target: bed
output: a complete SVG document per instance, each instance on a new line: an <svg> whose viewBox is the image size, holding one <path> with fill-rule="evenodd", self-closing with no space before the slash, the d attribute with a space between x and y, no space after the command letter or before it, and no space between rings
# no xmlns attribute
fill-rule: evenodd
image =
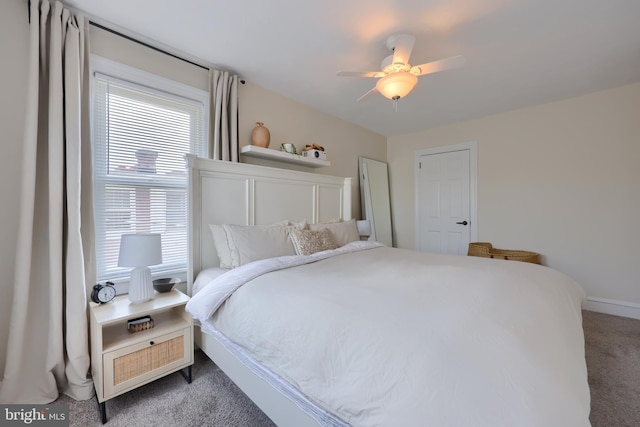
<svg viewBox="0 0 640 427"><path fill-rule="evenodd" d="M351 216L351 179L189 157L190 251L188 291L193 297L186 308L197 321L196 344L279 426L465 425L484 426L509 426L588 425L590 403L581 320L582 288L567 276L550 268L527 263L424 253L387 247L354 237ZM238 245L228 253L219 248L220 230ZM275 243L264 250L265 239ZM294 252L285 244L293 242Z"/></svg>

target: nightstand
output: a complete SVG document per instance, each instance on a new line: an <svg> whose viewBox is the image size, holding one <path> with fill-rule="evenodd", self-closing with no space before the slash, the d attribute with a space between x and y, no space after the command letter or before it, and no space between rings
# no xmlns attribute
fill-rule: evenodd
<svg viewBox="0 0 640 427"><path fill-rule="evenodd" d="M152 300L137 304L131 303L126 295L116 297L112 302L100 305L90 302L90 314L91 368L103 425L107 421L105 401L174 372L180 371L187 381L191 383L191 370L194 358L193 343L193 320L184 310L189 298L176 289L165 293L156 293ZM147 316L153 318L153 327L136 332L128 332L128 321ZM187 368L187 375L181 370Z"/></svg>

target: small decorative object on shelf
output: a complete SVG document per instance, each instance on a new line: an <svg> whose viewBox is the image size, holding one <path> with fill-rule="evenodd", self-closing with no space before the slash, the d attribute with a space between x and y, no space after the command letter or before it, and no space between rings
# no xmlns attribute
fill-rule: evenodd
<svg viewBox="0 0 640 427"><path fill-rule="evenodd" d="M282 143L280 149L281 151L286 152L292 154L298 154L297 151L297 150L294 144L286 143Z"/></svg>
<svg viewBox="0 0 640 427"><path fill-rule="evenodd" d="M314 144L309 145L305 145L305 149L304 147L303 151L306 151L314 149L320 151L325 151L324 147L318 145L314 143Z"/></svg>
<svg viewBox="0 0 640 427"><path fill-rule="evenodd" d="M317 150L316 149L312 149L310 150L306 150L302 152L302 157L314 158L318 159L325 160L327 159L326 152Z"/></svg>
<svg viewBox="0 0 640 427"><path fill-rule="evenodd" d="M134 333L153 328L154 327L154 323L153 319L149 316L145 316L138 318L129 320L127 323L127 328L129 333Z"/></svg>
<svg viewBox="0 0 640 427"><path fill-rule="evenodd" d="M269 129L265 127L263 122L256 122L256 124L252 131L251 136L251 144L259 147L268 148L270 141L270 134Z"/></svg>
<svg viewBox="0 0 640 427"><path fill-rule="evenodd" d="M326 153L323 147L316 144L306 145L302 152L302 156L305 157L314 158L323 160L327 159Z"/></svg>

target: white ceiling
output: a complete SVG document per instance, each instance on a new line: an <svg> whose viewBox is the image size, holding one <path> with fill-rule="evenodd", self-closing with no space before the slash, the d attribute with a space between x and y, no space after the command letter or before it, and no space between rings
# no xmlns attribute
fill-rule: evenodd
<svg viewBox="0 0 640 427"><path fill-rule="evenodd" d="M640 81L640 0L306 0L62 0L67 4L116 27L140 35L213 65L234 71L248 81L306 105L385 135L409 133L444 124L579 95ZM420 77L417 88L398 103L395 113L392 101L376 94L357 104L357 99L375 85L375 79L336 77L338 70L374 71L379 69L382 59L391 53L384 45L388 35L406 31L417 37L410 63L417 64L460 54L466 58L465 68Z"/></svg>

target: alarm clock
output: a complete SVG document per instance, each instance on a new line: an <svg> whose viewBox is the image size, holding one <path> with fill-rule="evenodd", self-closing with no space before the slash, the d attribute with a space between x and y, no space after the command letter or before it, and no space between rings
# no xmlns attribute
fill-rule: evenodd
<svg viewBox="0 0 640 427"><path fill-rule="evenodd" d="M116 290L112 282L106 282L104 285L99 283L99 284L94 285L91 295L91 300L96 303L101 304L106 303L112 301L116 294Z"/></svg>

